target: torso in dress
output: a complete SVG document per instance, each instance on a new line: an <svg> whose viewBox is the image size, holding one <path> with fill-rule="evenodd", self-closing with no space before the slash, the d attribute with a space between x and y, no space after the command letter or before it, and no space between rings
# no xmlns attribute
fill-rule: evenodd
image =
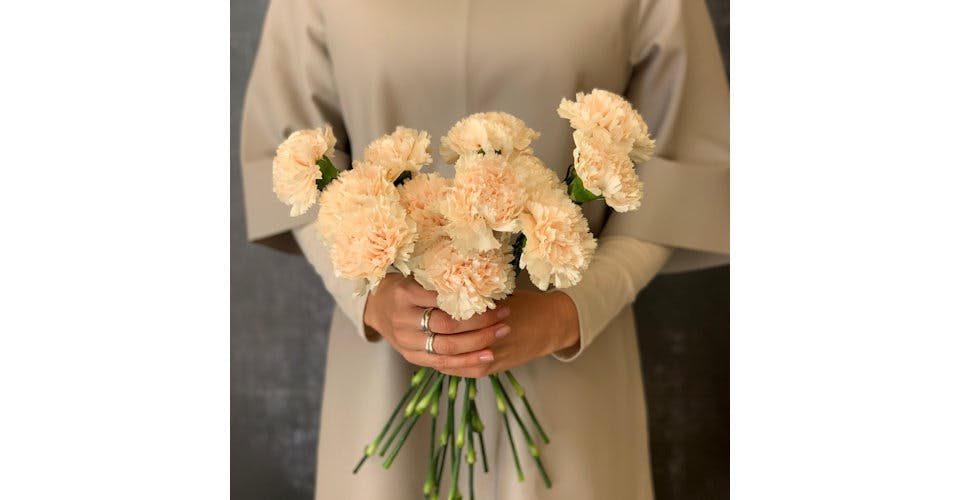
<svg viewBox="0 0 960 500"><path fill-rule="evenodd" d="M568 122L555 113L561 99L597 87L621 93L627 87L631 74L629 55L637 17L637 1L611 0L585 2L546 0L423 0L417 1L359 0L325 0L323 8L328 43L343 116L354 154L378 136L400 125L429 131L436 151L441 136L459 119L471 113L483 111L505 111L515 115L543 134L534 144L535 153L561 176L572 161L573 142ZM590 210L591 227L601 223L602 211ZM449 177L453 172L436 155L438 171Z"/></svg>

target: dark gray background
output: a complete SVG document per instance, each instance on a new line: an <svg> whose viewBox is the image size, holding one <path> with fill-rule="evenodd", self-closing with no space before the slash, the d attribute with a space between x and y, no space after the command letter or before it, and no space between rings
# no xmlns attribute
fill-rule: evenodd
<svg viewBox="0 0 960 500"><path fill-rule="evenodd" d="M231 483L233 499L312 499L316 444L326 350L326 335L333 301L304 258L246 243L238 158L239 123L246 84L259 37L267 0L231 1ZM690 499L723 499L729 497L729 267L655 278L635 303L650 419L651 446L657 500ZM710 0L709 5L727 68L729 59L729 1Z"/></svg>

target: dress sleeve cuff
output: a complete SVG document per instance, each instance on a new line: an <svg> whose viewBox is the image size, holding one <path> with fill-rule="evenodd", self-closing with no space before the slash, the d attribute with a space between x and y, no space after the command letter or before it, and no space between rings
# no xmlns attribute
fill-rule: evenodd
<svg viewBox="0 0 960 500"><path fill-rule="evenodd" d="M630 307L637 295L657 273L670 257L671 250L667 247L621 235L601 236L593 261L580 282L575 286L550 293L566 293L574 303L578 316L579 344L552 354L554 358L564 362L573 361L579 357L625 307Z"/></svg>
<svg viewBox="0 0 960 500"><path fill-rule="evenodd" d="M573 287L568 289L551 291L550 293L564 293L571 298L576 308L578 316L578 324L580 335L578 343L576 345L563 349L552 354L555 359L564 362L570 362L578 358L593 339L584 334L589 332L588 326L591 324L590 312L590 308L585 306L587 302L583 294L583 290L576 287Z"/></svg>

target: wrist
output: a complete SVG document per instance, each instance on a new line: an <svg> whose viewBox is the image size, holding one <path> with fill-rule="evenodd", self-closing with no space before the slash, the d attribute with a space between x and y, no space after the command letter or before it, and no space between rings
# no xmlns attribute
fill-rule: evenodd
<svg viewBox="0 0 960 500"><path fill-rule="evenodd" d="M579 316L576 305L572 298L562 291L556 291L550 294L553 295L556 304L557 316L561 323L558 330L561 334L558 339L558 344L553 352L561 351L579 348L580 339Z"/></svg>
<svg viewBox="0 0 960 500"><path fill-rule="evenodd" d="M380 339L381 335L377 329L371 324L370 313L371 309L370 304L373 293L367 293L365 300L363 312L361 320L364 333L367 340L372 342Z"/></svg>
<svg viewBox="0 0 960 500"><path fill-rule="evenodd" d="M382 335L382 328L383 324L380 312L382 311L380 296L386 294L387 290L393 286L395 281L403 277L396 273L389 273L380 281L375 290L367 293L362 318L363 325L367 339L371 341L379 339Z"/></svg>

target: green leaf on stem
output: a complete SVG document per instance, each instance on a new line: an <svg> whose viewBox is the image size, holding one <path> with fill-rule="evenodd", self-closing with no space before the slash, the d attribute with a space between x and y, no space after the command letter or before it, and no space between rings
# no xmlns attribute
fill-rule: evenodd
<svg viewBox="0 0 960 500"><path fill-rule="evenodd" d="M568 169L568 172L565 181L568 187L567 190L568 194L573 201L580 204L601 198L601 196L595 194L585 188L581 179L576 172L575 168L571 165Z"/></svg>
<svg viewBox="0 0 960 500"><path fill-rule="evenodd" d="M321 191L338 176L339 172L328 157L325 155L315 163L321 169L322 178L317 180L316 181L317 189Z"/></svg>

